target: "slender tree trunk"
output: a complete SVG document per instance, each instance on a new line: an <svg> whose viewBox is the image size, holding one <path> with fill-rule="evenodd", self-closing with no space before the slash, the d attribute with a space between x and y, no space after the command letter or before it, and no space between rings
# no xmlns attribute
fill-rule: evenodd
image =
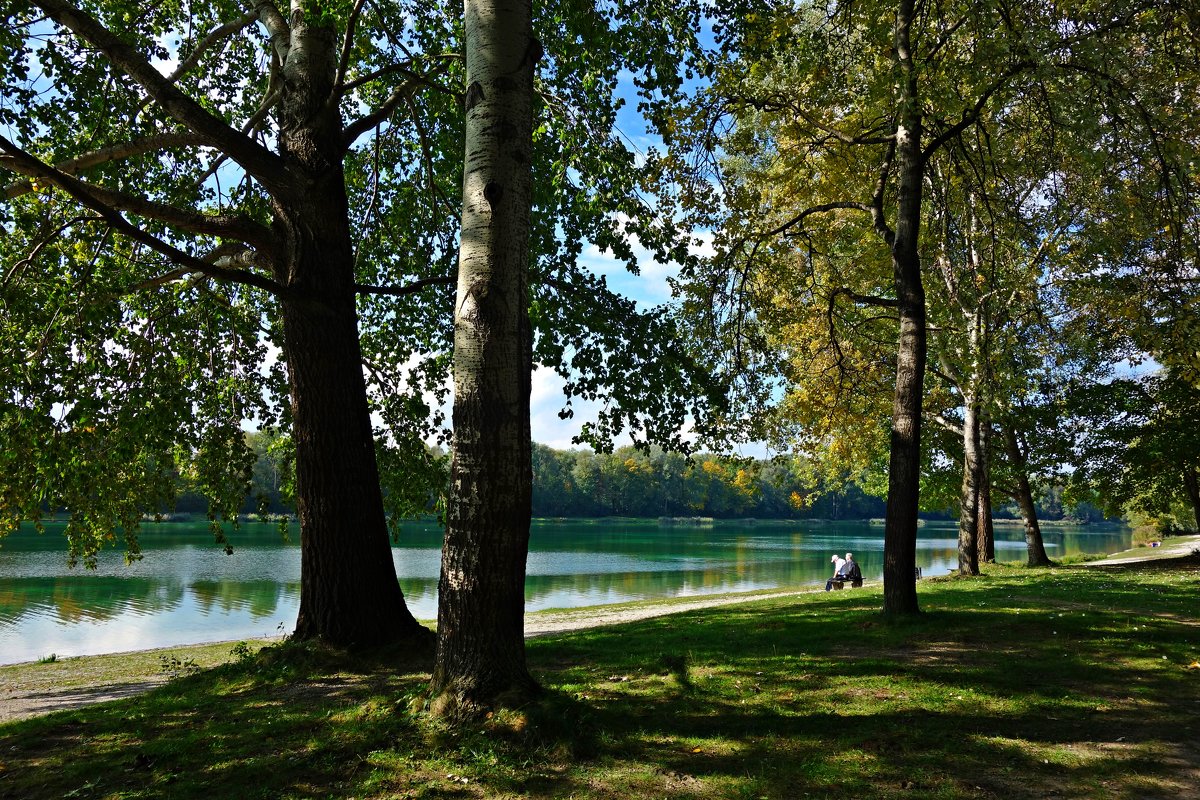
<svg viewBox="0 0 1200 800"><path fill-rule="evenodd" d="M980 498L979 485L979 414L978 398L973 388L968 388L964 395L964 413L963 436L964 457L962 482L960 492L960 504L958 534L958 570L961 575L979 575L977 542L978 522L978 511Z"/></svg>
<svg viewBox="0 0 1200 800"><path fill-rule="evenodd" d="M980 414L979 427L980 436L979 459L980 474L977 512L977 553L982 562L991 563L995 561L995 543L991 491L991 425L985 408Z"/></svg>
<svg viewBox="0 0 1200 800"><path fill-rule="evenodd" d="M439 590L438 647L431 689L433 714L458 717L491 706L520 704L539 691L526 666L523 634L525 569L531 513L531 471L530 402L532 345L527 292L528 243L531 200L532 103L533 73L542 48L532 35L531 0L465 0L467 115L463 213L455 320L453 446L450 493Z"/></svg>
<svg viewBox="0 0 1200 800"><path fill-rule="evenodd" d="M337 645L372 646L409 638L432 639L430 632L418 624L406 607L394 567L386 524L362 367L355 299L353 257L343 170L340 113L326 102L331 90L336 54L333 29L308 25L299 11L293 17L291 54L283 67L285 92L280 105L280 150L290 169L303 176L310 188L303 196L285 198L274 207L275 222L285 244L285 253L274 266L275 277L294 294L282 303L284 353L288 367L297 475L297 508L301 531L301 599L295 634L298 639L320 639Z"/></svg>
<svg viewBox="0 0 1200 800"><path fill-rule="evenodd" d="M1027 547L1027 564L1032 567L1053 565L1046 552L1038 521L1034 502L1028 478L1027 463L1016 436L1015 430L1011 424L1005 424L1002 429L1006 450L1016 477L1017 484L1015 496L1022 516Z"/></svg>
<svg viewBox="0 0 1200 800"><path fill-rule="evenodd" d="M1197 531L1200 531L1200 479L1195 468L1185 468L1184 475L1184 480L1186 489L1193 511L1197 527Z"/></svg>
<svg viewBox="0 0 1200 800"><path fill-rule="evenodd" d="M893 40L901 73L900 121L896 133L896 155L899 163L897 224L891 244L900 326L889 469L889 484L885 528L884 581L884 614L919 614L915 576L921 454L921 424L924 376L926 365L926 307L918 247L922 197L922 120L917 79L910 43L910 30L914 15L914 0L899 0Z"/></svg>
<svg viewBox="0 0 1200 800"><path fill-rule="evenodd" d="M981 361L980 356L981 317L977 309L971 318L967 347L969 362L969 372L962 389L964 414L963 433L963 473L960 494L960 506L958 532L958 570L961 575L979 575L978 526L978 513L980 497L980 399L979 394Z"/></svg>

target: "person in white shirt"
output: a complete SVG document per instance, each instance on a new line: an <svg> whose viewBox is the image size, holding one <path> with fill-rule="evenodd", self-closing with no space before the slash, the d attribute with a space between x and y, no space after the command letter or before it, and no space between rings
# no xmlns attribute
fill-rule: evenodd
<svg viewBox="0 0 1200 800"><path fill-rule="evenodd" d="M832 554L831 561L834 565L834 572L832 577L827 581L826 590L827 592L832 590L833 582L841 573L845 562L846 561L836 554Z"/></svg>

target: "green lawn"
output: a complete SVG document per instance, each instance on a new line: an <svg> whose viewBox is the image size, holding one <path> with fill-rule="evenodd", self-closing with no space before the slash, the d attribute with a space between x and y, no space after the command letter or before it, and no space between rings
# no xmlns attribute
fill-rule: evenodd
<svg viewBox="0 0 1200 800"><path fill-rule="evenodd" d="M894 623L881 618L879 589L824 593L724 607L529 641L530 665L548 689L544 702L454 731L430 721L420 712L428 664L386 655L362 660L285 645L174 681L142 697L0 726L0 798L211 798L342 797L371 798L782 798L855 796L870 798L1200 798L1200 628L1196 622L1200 561L1196 556L1146 567L1066 567L1043 571L991 566L981 579L921 581L922 618Z"/></svg>

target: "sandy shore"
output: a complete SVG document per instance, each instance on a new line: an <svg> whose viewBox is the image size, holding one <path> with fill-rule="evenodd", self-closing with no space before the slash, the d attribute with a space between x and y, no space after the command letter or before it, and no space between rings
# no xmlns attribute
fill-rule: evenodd
<svg viewBox="0 0 1200 800"><path fill-rule="evenodd" d="M92 683L79 679L80 663L109 656L82 657L44 665L14 665L0 668L0 723L132 696L160 685L168 679L158 666L157 654L178 651L176 647L145 652L152 657L142 661L153 666L122 675L120 682L104 677ZM526 636L530 637L623 623L667 615L776 597L786 597L822 591L819 587L805 589L779 590L729 595L703 596L609 606L545 611L528 614L525 622ZM1141 547L1114 554L1087 565L1116 565L1184 556L1200 549L1200 535L1168 538L1160 547ZM62 678L69 673L73 679L64 687Z"/></svg>

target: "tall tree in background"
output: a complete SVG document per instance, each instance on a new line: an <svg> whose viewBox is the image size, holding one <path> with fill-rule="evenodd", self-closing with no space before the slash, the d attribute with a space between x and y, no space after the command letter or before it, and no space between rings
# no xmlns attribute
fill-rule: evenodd
<svg viewBox="0 0 1200 800"><path fill-rule="evenodd" d="M936 260L942 229L928 226L930 214L922 194L939 181L936 165L966 140L978 154L997 146L1018 173L991 175L992 158L959 158L977 201L958 221L979 220L982 239L997 236L989 184L1010 181L1032 188L1021 214L1041 202L1077 210L1089 194L1070 188L1099 179L1108 198L1092 208L1139 196L1128 185L1138 183L1152 201L1155 187L1164 187L1147 218L1176 230L1188 184L1178 169L1189 162L1168 119L1167 95L1191 96L1191 86L1139 91L1151 83L1148 64L1193 76L1180 57L1187 22L1171 2L1133 0L1099 7L1015 3L1001 7L903 2L791 6L724 15L717 32L727 49L714 57L712 85L698 92L692 114L670 131L680 142L673 165L696 199L691 205L696 223L717 229L718 256L687 278L695 306L710 308L704 333L735 358L731 370L767 373L766 387L750 398L774 413L793 405L777 398L824 382L824 359L804 369L804 354L827 350L844 377L848 353L877 353L876 361L894 369L884 610L904 614L918 610L910 563L916 535L928 304L923 280ZM1020 119L1068 152L1036 176L1020 167ZM978 546L982 458L975 458L963 491L965 571L972 571L970 551ZM829 324L790 341L776 323L792 308L822 309ZM973 417L986 416L986 387L972 368L960 380ZM953 327L966 340L987 341L987 309L971 301L966 324ZM887 352L879 346L884 309L890 309L900 338ZM887 245L889 277L867 234L873 232ZM984 286L971 294L1003 296L1014 287ZM736 356L765 349L755 362ZM873 414L861 427L875 428Z"/></svg>
<svg viewBox="0 0 1200 800"><path fill-rule="evenodd" d="M439 591L437 659L431 688L434 714L453 715L496 702L522 702L538 689L526 667L523 634L525 567L530 525L532 481L530 422L531 332L528 314L528 284L534 72L543 50L533 35L530 0L465 0L466 102L467 117L461 238L457 297L455 306L453 450Z"/></svg>

